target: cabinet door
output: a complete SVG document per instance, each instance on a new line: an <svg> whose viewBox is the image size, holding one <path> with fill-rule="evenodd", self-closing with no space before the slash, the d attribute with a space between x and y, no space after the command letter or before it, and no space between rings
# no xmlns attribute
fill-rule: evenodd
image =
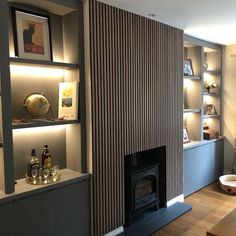
<svg viewBox="0 0 236 236"><path fill-rule="evenodd" d="M194 192L195 191L196 173L196 168L195 166L196 164L195 149L184 150L184 182L183 186L184 192L184 196L186 196Z"/></svg>
<svg viewBox="0 0 236 236"><path fill-rule="evenodd" d="M14 235L13 210L13 204L11 203L3 205L0 206L0 235L3 236L12 236Z"/></svg>
<svg viewBox="0 0 236 236"><path fill-rule="evenodd" d="M87 180L79 183L64 187L54 191L55 206L54 211L55 209L55 236L90 236L90 219L89 215L90 209L89 204L90 200L89 191L89 181Z"/></svg>
<svg viewBox="0 0 236 236"><path fill-rule="evenodd" d="M15 221L15 228L16 236L54 236L53 229L53 192L48 192L35 195L19 200L15 201L14 205Z"/></svg>

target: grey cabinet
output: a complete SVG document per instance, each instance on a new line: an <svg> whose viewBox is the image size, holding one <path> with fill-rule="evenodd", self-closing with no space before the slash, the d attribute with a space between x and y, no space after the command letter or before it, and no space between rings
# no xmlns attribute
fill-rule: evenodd
<svg viewBox="0 0 236 236"><path fill-rule="evenodd" d="M0 235L3 236L14 236L14 226L13 209L13 204L11 203L3 205L0 206Z"/></svg>
<svg viewBox="0 0 236 236"><path fill-rule="evenodd" d="M195 166L196 165L195 161L196 162L195 152L193 149L189 149L189 150L184 151L184 195L186 196L192 193L196 187L195 185L196 179L196 172L197 170Z"/></svg>
<svg viewBox="0 0 236 236"><path fill-rule="evenodd" d="M83 182L76 184L71 185L67 187L60 189L54 191L54 200L55 222L55 236L88 236L90 235L89 230L90 230L89 225L89 211L90 213L89 204L90 199L89 194L89 186L87 182L83 181Z"/></svg>
<svg viewBox="0 0 236 236"><path fill-rule="evenodd" d="M20 236L28 236L32 235L37 236L54 236L53 229L53 192L45 192L47 193L42 193L21 199L14 202L15 229L15 235Z"/></svg>
<svg viewBox="0 0 236 236"><path fill-rule="evenodd" d="M183 181L184 189L184 196L187 196L192 193L198 190L215 181L219 176L223 174L223 166L224 144L224 140L216 140L218 141L206 143L202 145L192 148L184 150L184 183Z"/></svg>
<svg viewBox="0 0 236 236"><path fill-rule="evenodd" d="M18 196L17 199L12 200L7 203L0 205L0 236L76 236L90 236L90 191L89 178L76 181L78 180L59 186L52 187L43 191L29 193L25 196Z"/></svg>

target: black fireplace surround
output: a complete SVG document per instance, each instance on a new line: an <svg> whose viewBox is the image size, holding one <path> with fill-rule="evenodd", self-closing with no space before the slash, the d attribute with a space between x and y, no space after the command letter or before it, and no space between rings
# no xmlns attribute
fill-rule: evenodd
<svg viewBox="0 0 236 236"><path fill-rule="evenodd" d="M161 207L166 207L166 146L155 148L139 152L129 155L125 156L125 221L126 227L149 213L148 212L156 211Z"/></svg>

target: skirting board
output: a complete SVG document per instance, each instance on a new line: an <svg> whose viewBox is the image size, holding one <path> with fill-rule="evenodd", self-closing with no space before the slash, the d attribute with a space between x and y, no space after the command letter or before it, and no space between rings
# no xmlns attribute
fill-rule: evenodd
<svg viewBox="0 0 236 236"><path fill-rule="evenodd" d="M167 202L167 207L168 207L178 202L184 202L184 195L182 194L172 199Z"/></svg>
<svg viewBox="0 0 236 236"><path fill-rule="evenodd" d="M123 232L124 230L123 226L120 226L120 227L104 235L105 236L115 236Z"/></svg>

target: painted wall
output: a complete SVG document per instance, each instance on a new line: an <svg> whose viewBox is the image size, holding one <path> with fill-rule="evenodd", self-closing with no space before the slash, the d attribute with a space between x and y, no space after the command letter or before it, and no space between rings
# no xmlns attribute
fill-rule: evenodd
<svg viewBox="0 0 236 236"><path fill-rule="evenodd" d="M235 154L234 145L235 147L236 127L236 45L232 45L224 47L223 60L223 90L222 88L223 96L223 133L225 137L225 145L224 154L225 158L224 163L224 169L226 173L231 172L233 164Z"/></svg>

